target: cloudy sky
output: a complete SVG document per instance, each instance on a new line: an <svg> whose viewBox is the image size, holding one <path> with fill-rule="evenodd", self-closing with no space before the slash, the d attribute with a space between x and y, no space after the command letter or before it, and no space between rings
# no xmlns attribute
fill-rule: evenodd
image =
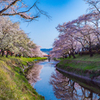
<svg viewBox="0 0 100 100"><path fill-rule="evenodd" d="M77 18L82 15L87 13L86 11L88 7L88 6L85 2L84 0L39 0L40 3L38 5L39 8L47 12L48 12L48 14L52 17L51 20L49 19L45 16L41 15L39 19L35 21L33 21L29 23L28 23L21 21L21 28L27 33L29 33L29 36L34 42L35 43L40 46L42 47L40 48L52 48L52 43L53 45L54 40L59 34L55 27L57 27L58 24L61 24L65 22L71 21ZM28 3L31 4L30 0L28 0Z"/></svg>

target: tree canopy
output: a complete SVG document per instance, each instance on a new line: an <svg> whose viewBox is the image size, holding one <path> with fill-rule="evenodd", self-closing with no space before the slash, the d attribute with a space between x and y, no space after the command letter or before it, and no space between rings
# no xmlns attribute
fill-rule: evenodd
<svg viewBox="0 0 100 100"><path fill-rule="evenodd" d="M93 56L93 52L92 52L94 47L96 47L99 43L100 45L100 10L99 5L100 7L100 1L98 0L85 0L90 6L89 8L90 12L87 14L83 14L85 15L80 16L76 19L69 22L66 22L61 25L59 24L56 28L59 33L60 33L57 39L55 39L53 46L53 50L51 52L51 56L54 57L62 57L70 55L72 55L74 59L75 57L75 53L82 51L88 51L91 57ZM92 10L92 12L90 11Z"/></svg>
<svg viewBox="0 0 100 100"><path fill-rule="evenodd" d="M22 55L27 57L29 56L31 57L36 56L40 56L39 53L40 51L36 49L39 48L35 43L32 42L34 41L31 41L27 34L21 29L20 28L20 24L17 22L13 23L8 17L0 17L0 49L3 57L4 55L4 51L8 52L7 53L6 56L8 56L9 52L14 53L15 55L17 54Z"/></svg>

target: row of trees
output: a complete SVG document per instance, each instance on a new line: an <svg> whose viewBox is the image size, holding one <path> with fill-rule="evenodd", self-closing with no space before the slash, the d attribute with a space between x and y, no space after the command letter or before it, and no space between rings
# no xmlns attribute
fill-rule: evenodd
<svg viewBox="0 0 100 100"><path fill-rule="evenodd" d="M89 3L92 8L90 9L92 9L90 13L88 14L83 15L76 19L71 21L72 22L63 23L62 25L58 25L56 28L59 32L60 33L57 39L55 39L53 46L53 50L51 52L52 57L58 57L67 55L71 56L69 55L72 55L74 59L75 57L75 52L86 51L88 51L91 57L93 56L93 51L92 53L93 47L95 47L100 44L100 29L99 25L100 27L99 21L100 23L100 11L98 6L100 3L100 1L98 0L84 0L88 2L86 3Z"/></svg>
<svg viewBox="0 0 100 100"><path fill-rule="evenodd" d="M7 58L10 51L11 55L14 53L17 57L17 55L18 53L20 57L21 55L26 56L31 56L31 57L37 54L38 51L37 50L38 46L37 48L36 44L33 43L33 41L31 41L27 34L21 29L20 28L19 23L17 22L13 23L9 18L5 17L0 17L0 48L2 56L4 56L4 52L6 51L6 56Z"/></svg>
<svg viewBox="0 0 100 100"><path fill-rule="evenodd" d="M19 24L18 22L14 23L9 19L1 16L18 16L26 21L28 21L28 22L36 19L40 17L40 15L44 15L49 18L51 17L47 14L48 13L42 10L38 7L38 2L39 4L38 0L30 0L31 4L27 3L29 2L25 0L0 0L0 53L1 53L3 57L6 51L6 57L8 57L9 52L12 56L13 52L17 57L17 55L22 56L20 55L27 56L43 56L43 52L40 51L40 47L35 45L28 37L26 33L25 35L25 32L19 28Z"/></svg>

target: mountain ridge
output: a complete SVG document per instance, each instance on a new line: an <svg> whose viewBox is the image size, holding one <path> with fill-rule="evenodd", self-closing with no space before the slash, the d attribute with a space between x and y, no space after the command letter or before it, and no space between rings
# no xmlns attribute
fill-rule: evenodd
<svg viewBox="0 0 100 100"><path fill-rule="evenodd" d="M51 48L48 49L44 48L39 49L43 52L46 52L44 53L49 54L49 52L53 49Z"/></svg>

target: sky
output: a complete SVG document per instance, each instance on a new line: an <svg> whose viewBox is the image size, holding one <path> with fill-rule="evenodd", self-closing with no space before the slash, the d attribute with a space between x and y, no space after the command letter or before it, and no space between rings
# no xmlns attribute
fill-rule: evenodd
<svg viewBox="0 0 100 100"><path fill-rule="evenodd" d="M45 16L43 15L42 14L38 20L35 20L29 23L21 21L20 20L20 25L21 29L22 29L27 33L29 33L28 37L32 39L31 40L35 43L42 48L52 48L52 46L55 38L56 39L58 37L59 33L56 29L56 28L58 24L63 24L65 22L71 21L78 18L80 16L87 13L88 4L83 0L39 0L40 3L38 5L39 8L47 12L51 17L51 19L49 19ZM28 2L28 4L31 4L31 2Z"/></svg>

